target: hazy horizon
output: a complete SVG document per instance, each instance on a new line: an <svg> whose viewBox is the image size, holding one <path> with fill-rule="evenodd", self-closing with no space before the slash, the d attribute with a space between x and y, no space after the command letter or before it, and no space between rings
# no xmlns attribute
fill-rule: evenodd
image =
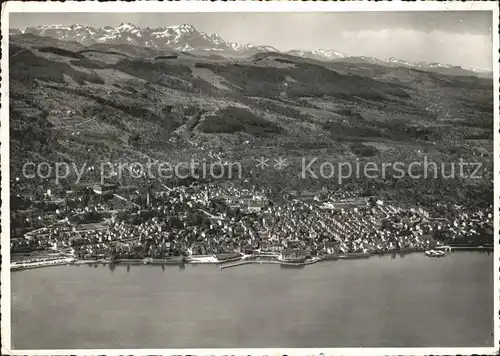
<svg viewBox="0 0 500 356"><path fill-rule="evenodd" d="M370 56L378 58L394 57L403 60L441 63L479 69L492 70L492 11L409 11L407 12L378 12L262 13L56 13L10 13L10 28L24 29L31 26L64 25L78 24L93 27L116 26L123 22L127 22L144 27L160 27L177 25L185 23L192 25L199 31L210 34L217 33L226 41L257 45L270 45L281 51L296 49L304 50L329 49L337 51L349 56Z"/></svg>

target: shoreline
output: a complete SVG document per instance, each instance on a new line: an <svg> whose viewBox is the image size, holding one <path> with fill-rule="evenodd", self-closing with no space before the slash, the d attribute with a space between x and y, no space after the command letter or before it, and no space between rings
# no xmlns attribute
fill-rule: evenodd
<svg viewBox="0 0 500 356"><path fill-rule="evenodd" d="M11 263L10 270L15 271L55 266L72 265L91 265L98 264L109 265L113 264L118 265L175 265L179 266L187 264L197 265L202 264L220 265L220 270L228 268L240 266L248 264L278 264L283 266L296 267L302 267L324 261L341 260L366 259L375 256L420 253L424 253L424 250L406 250L404 251L379 251L368 253L361 253L333 254L315 257L299 262L291 262L279 260L278 255L259 254L251 255L243 255L240 257L220 261L212 256L190 256L186 258L156 259L147 258L145 259L121 259L113 261L105 259L93 260L78 260L72 257L63 257L56 259L28 262L24 262L20 261ZM470 246L442 246L435 249L447 249L450 251L466 251L493 252L493 247L486 246L480 246L476 247Z"/></svg>

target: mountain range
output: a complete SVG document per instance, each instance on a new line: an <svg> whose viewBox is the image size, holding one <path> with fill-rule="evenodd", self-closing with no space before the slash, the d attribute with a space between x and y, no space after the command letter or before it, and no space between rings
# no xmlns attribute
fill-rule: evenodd
<svg viewBox="0 0 500 356"><path fill-rule="evenodd" d="M197 51L205 51L222 52L230 54L251 54L259 52L277 52L278 50L270 46L257 46L226 41L216 34L208 34L197 30L192 25L184 24L179 25L153 28L149 27L142 27L128 23L123 23L115 27L108 26L97 28L79 25L56 25L29 27L23 31L17 30L11 30L11 34L17 34L24 33L51 37L66 41L75 41L87 45L98 43L111 44L129 44L144 47L150 47L158 49L169 49L186 52Z"/></svg>
<svg viewBox="0 0 500 356"><path fill-rule="evenodd" d="M75 26L32 29L9 36L9 116L11 177L22 177L23 162L73 162L98 167L104 162L147 162L154 160L165 162L241 162L243 172L241 184L271 186L276 192L302 189L313 190L338 182L331 179L302 179L298 173L304 157L319 157L313 169L318 172L324 162L338 163L359 161L390 162L421 162L423 155L431 156L433 162L457 162L459 158L472 162L481 161L486 170L481 180L461 180L372 179L369 187L353 175L348 183L350 187L369 190L384 200L406 201L432 207L438 202L460 203L469 197L491 204L492 197L494 98L492 77L486 78L463 69L438 67L436 63L423 70L394 59L385 61L369 57L347 57L324 60L303 57L322 56L340 56L333 51L296 51L285 53L270 49L228 43L215 35L205 35L188 26L146 30L124 25L116 28L94 29ZM263 172L255 169L255 157L284 157L289 165L286 169ZM26 181L22 188L29 192L33 185L46 183ZM100 177L89 173L84 183L92 184ZM74 188L69 184L63 188L69 190Z"/></svg>
<svg viewBox="0 0 500 356"><path fill-rule="evenodd" d="M308 51L296 49L283 52L271 46L263 45L242 44L235 42L226 41L217 34L209 34L197 30L194 26L187 24L151 28L138 26L130 23L122 23L116 27L106 26L98 28L76 24L72 25L55 25L28 27L24 30L10 29L10 35L31 34L50 37L65 41L75 41L87 46L98 43L107 44L127 44L165 50L173 50L185 52L202 52L215 53L226 56L233 57L249 56L261 52L280 52L300 57L326 61L343 60L367 62L390 66L400 66L424 69L424 70L440 68L458 71L465 68L445 64L416 62L399 60L394 58L380 59L369 57L349 57L345 54L329 49L319 49ZM473 72L484 73L484 70L469 69Z"/></svg>

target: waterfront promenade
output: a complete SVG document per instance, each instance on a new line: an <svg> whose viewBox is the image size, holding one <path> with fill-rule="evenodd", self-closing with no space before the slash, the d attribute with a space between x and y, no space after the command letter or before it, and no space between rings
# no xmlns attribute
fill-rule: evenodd
<svg viewBox="0 0 500 356"><path fill-rule="evenodd" d="M317 263L322 261L339 260L364 259L377 255L421 253L425 251L417 250L411 250L407 251L384 251L361 253L331 254L309 258L302 262L289 262L280 260L279 254L249 254L227 260L218 260L216 257L207 255L196 255L183 258L155 259L150 258L140 259L119 259L112 261L108 259L86 260L79 260L71 256L63 257L46 258L13 262L11 264L11 271L63 265L100 264L161 265L204 264L213 264L220 265L220 270L224 269L252 264L277 264L285 266L305 266ZM434 248L449 251L475 251L492 252L494 247L486 246L438 246Z"/></svg>

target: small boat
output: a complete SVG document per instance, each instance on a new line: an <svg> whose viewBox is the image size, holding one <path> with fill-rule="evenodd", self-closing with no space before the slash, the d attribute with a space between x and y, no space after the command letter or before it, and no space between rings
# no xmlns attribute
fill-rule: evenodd
<svg viewBox="0 0 500 356"><path fill-rule="evenodd" d="M425 255L429 257L444 257L445 255L446 254L442 251L431 250L427 250L426 252L425 250Z"/></svg>

